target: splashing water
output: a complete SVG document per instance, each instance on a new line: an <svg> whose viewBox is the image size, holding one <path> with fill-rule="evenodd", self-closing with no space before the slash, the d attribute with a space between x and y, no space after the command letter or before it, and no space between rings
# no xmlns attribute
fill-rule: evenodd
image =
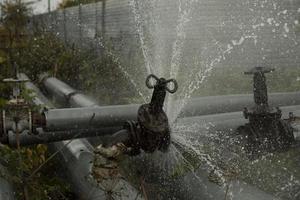
<svg viewBox="0 0 300 200"><path fill-rule="evenodd" d="M182 8L182 1L179 1L179 15L178 24L176 28L176 39L173 45L172 52L170 75L170 77L177 79L178 75L179 68L181 64L182 56L182 51L186 37L186 33L185 28L190 19L189 19L192 6L195 1L193 1L183 2L188 5L185 5L186 9ZM168 116L175 116L173 115L172 114L171 108L172 106L170 105L174 105L174 96L168 96L167 104L166 109ZM171 117L171 124L172 124L174 120L172 119L176 117Z"/></svg>
<svg viewBox="0 0 300 200"><path fill-rule="evenodd" d="M142 24L140 11L137 9L138 5L138 1L132 0L130 0L130 5L132 8L133 14L135 19L137 31L139 35L140 43L144 59L145 63L145 66L148 74L152 74L153 72L153 68L151 60L150 62L150 57L148 49L146 45L146 43L143 29Z"/></svg>
<svg viewBox="0 0 300 200"><path fill-rule="evenodd" d="M95 39L93 39L95 43L104 49L105 49L107 55L110 56L113 60L113 61L117 66L125 77L132 85L138 94L142 99L144 103L148 102L150 98L149 94L147 95L144 94L138 85L133 77L121 64L118 57L112 51L107 48L106 47L104 43L102 38L98 37L95 38L95 37L96 33L94 29L90 28L88 25L84 24L80 24L81 27L84 33L90 38L94 38ZM72 18L69 19L73 20Z"/></svg>
<svg viewBox="0 0 300 200"><path fill-rule="evenodd" d="M265 63L266 58L274 58L265 51L267 45L265 41L271 36L262 34L271 30L273 37L282 40L278 35L283 36L288 42L292 42L295 48L298 43L295 36L290 31L291 24L284 22L288 20L289 12L281 11L281 7L272 8L273 18L265 17L269 15L263 9L267 7L274 7L271 1L258 2L260 1L241 3L243 6L249 8L251 16L253 14L253 20L247 21L243 21L237 16L233 19L231 15L228 20L222 19L216 22L220 32L226 33L226 26L233 26L237 29L236 33L228 34L228 38L221 38L216 31L204 26L202 28L203 37L206 37L206 41L200 42L198 50L189 51L187 40L194 40L193 35L189 31L190 27L195 24L195 20L202 20L193 18L198 10L193 8L205 3L202 1L187 1L183 0L173 1L170 6L173 11L176 10L176 14L172 15L162 14L160 9L163 2L158 0L143 2L135 0L131 0L131 5L143 53L147 73L155 73L160 76L164 76L177 79L181 88L180 92L174 96L169 95L166 104L166 109L172 129L172 141L186 151L191 151L191 154L196 154L198 158L204 162L209 172L214 171L223 184L227 182L223 172L215 163L214 158L210 156L210 153L204 153L202 145L198 145L198 140L189 139L187 136L189 126L184 126L178 129L176 121L180 113L189 100L211 74L215 68L228 62L235 58L241 59L241 55L248 59L245 49L250 46L253 58L252 66ZM190 169L193 173L193 166L175 147L171 147L172 155L167 160L153 159L158 160L162 168L166 168L170 171L175 170L171 167L176 163L184 162ZM198 127L193 131L193 135L200 134ZM278 26L282 28L278 30L273 30ZM174 160L173 156L177 157L174 164ZM171 11L165 10L165 14ZM193 176L198 177L194 172ZM282 35L277 33L282 31ZM210 138L215 137L210 134ZM197 179L201 182L201 177Z"/></svg>
<svg viewBox="0 0 300 200"><path fill-rule="evenodd" d="M197 90L202 87L205 81L217 67L234 63L233 60L244 59L253 61L248 65L259 64L265 64L268 59L272 60L276 55L269 54L270 48L267 44L279 41L286 41L289 48L279 54L290 54L289 49L298 45L297 35L292 31L299 22L292 19L293 13L270 1L245 1L238 3L239 9L233 8L234 4L225 6L229 10L247 9L246 14L224 14L224 16L212 16L217 13L210 14L212 19L206 18L205 9L199 9L207 4L207 1L199 0L152 0L146 1L130 0L130 7L132 12L144 64L140 70L149 74L153 73L159 76L177 79L181 88L175 96L169 95L166 104L166 110L172 129L173 144L168 154L157 153L150 155L148 160L154 160L153 167L161 169L169 173L175 171L179 163L184 163L200 183L203 179L196 174L193 164L176 148L178 147L191 154L195 154L204 163L208 171L214 171L222 183L226 182L223 172L215 163L215 158L202 149L206 148L199 142L199 138L189 138L190 135L204 135L208 139L218 140L219 135L205 135L198 126L183 126L179 127L176 120L184 107ZM108 52L124 75L136 89L146 103L149 99L149 94L144 94L138 85L136 75L129 72L114 53ZM90 37L94 37L95 31L87 25L81 25ZM104 48L100 38L94 41ZM271 13L264 12L266 7L271 7ZM199 30L192 32L191 29L199 25ZM269 33L264 35L264 30ZM266 40L269 36L272 40ZM244 20L244 16L249 17Z"/></svg>
<svg viewBox="0 0 300 200"><path fill-rule="evenodd" d="M179 15L178 23L176 27L176 37L172 50L171 66L170 73L170 77L177 78L178 74L179 68L181 64L182 51L186 37L186 33L185 28L190 19L190 15L192 8L193 4L196 0L190 1L185 1L183 2L180 0L179 3L178 11ZM183 4L186 4L183 9Z"/></svg>

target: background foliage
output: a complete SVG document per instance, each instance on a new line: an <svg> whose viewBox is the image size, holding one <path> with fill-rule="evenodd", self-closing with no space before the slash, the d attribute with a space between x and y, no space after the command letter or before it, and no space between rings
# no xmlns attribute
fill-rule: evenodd
<svg viewBox="0 0 300 200"><path fill-rule="evenodd" d="M49 155L48 151L47 146L43 145L38 145L28 148L22 148L18 150L10 148L6 146L1 146L0 151L1 163L8 168L9 173L6 173L6 171L1 171L0 175L13 183L16 188L16 198L19 199L32 200L51 199L55 200L66 199L71 199L72 195L70 191L70 185L64 181L59 173L59 162L55 159L50 162L43 168L38 172L31 177L30 177L37 168L42 164L43 164Z"/></svg>
<svg viewBox="0 0 300 200"><path fill-rule="evenodd" d="M16 188L16 195L17 199L33 200L48 199L58 200L59 199L72 199L69 184L64 181L59 174L57 174L59 163L54 159L52 160L40 170L36 173L32 173L50 156L46 145L38 145L28 148L12 149L4 145L0 145L0 163L7 168L8 172L1 167L0 175L13 183ZM21 70L27 71L32 70L34 74L35 72L33 68L27 68L22 65L27 60L24 58L31 59L31 58L27 56L27 51L31 44L31 36L27 30L27 23L30 16L30 10L19 0L7 2L1 5L3 16L0 26L0 79L2 80L9 77L15 77L16 66L22 66ZM0 82L0 108L4 106L11 94L11 87ZM27 91L22 93L27 97Z"/></svg>
<svg viewBox="0 0 300 200"><path fill-rule="evenodd" d="M65 8L80 5L78 4L83 4L94 3L99 1L103 1L101 0L63 0L61 4L58 6L61 8Z"/></svg>

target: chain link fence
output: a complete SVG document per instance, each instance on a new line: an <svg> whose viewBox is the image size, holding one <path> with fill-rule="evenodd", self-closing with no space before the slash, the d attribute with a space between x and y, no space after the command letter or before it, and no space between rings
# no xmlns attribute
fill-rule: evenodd
<svg viewBox="0 0 300 200"><path fill-rule="evenodd" d="M117 52L122 55L115 55L116 58L127 57L133 58L130 53L134 49L138 49L138 43L137 36L134 29L134 21L131 15L128 1L110 0L112 1L105 1L63 9L40 15L34 16L32 19L32 25L38 25L42 26L44 31L54 33L63 41L68 45L75 45L82 48L94 49L100 56L103 51L104 47L110 49L114 55ZM126 63L131 64L132 60Z"/></svg>
<svg viewBox="0 0 300 200"><path fill-rule="evenodd" d="M213 1L195 0L191 1L185 0L178 1L170 0L159 1L155 0L148 1L126 0L104 0L96 3L67 8L40 15L34 16L31 24L40 24L44 31L54 33L58 36L68 45L75 45L81 48L90 49L98 55L103 56L108 52L120 65L120 69L138 84L144 85L143 81L147 74L146 66L169 68L173 65L178 65L183 78L190 77L191 74L209 67L252 67L260 65L274 67L299 67L300 59L300 33L299 29L300 11L300 2L296 0L284 1L280 0L266 1L256 0L252 1L242 0L217 0ZM167 77L171 74L159 74Z"/></svg>

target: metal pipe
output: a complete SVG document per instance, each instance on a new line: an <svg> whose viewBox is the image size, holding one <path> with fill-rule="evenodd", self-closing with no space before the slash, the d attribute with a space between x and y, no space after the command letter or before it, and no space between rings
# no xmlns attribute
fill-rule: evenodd
<svg viewBox="0 0 300 200"><path fill-rule="evenodd" d="M109 106L105 107L95 107L75 108L55 109L49 110L44 113L46 124L45 130L50 131L56 131L77 129L90 128L94 128L101 127L99 128L108 127L122 127L126 121L131 120L136 120L137 110L135 106Z"/></svg>
<svg viewBox="0 0 300 200"><path fill-rule="evenodd" d="M66 141L55 143L55 151L58 149L62 149L61 155L63 164L67 167L68 171L68 176L72 184L73 189L76 193L80 199L91 200L101 200L107 198L107 194L105 190L99 188L96 183L93 183L91 179L89 182L89 180L93 163L94 155L94 149L87 140L80 139L72 140L72 142ZM138 193L135 188L130 185L129 183L122 179L114 186L113 191L120 191L119 197L120 194L123 200L132 200ZM141 198L137 198L137 200L141 200Z"/></svg>
<svg viewBox="0 0 300 200"><path fill-rule="evenodd" d="M250 107L254 106L253 95L251 94L243 94L239 95L235 95L215 96L204 97L192 98L188 101L186 105L182 111L179 117L187 117L201 115L207 115L221 113L233 112L242 111L246 107ZM300 92L288 92L286 93L271 93L269 96L269 102L270 106L279 107L283 106L300 105Z"/></svg>
<svg viewBox="0 0 300 200"><path fill-rule="evenodd" d="M55 109L49 110L44 112L45 118L46 123L45 130L50 131L61 131L77 129L85 129L92 128L99 129L107 127L112 127L121 128L123 124L127 121L136 120L136 116L137 110L134 111L135 107L125 106L108 106L104 107L93 107L77 108ZM191 118L178 118L177 120L179 123L187 120L191 121L196 120L197 123L205 124L222 121L230 119L233 120L233 119L242 120L244 124L248 121L244 119L242 112L235 112L233 113L224 113L212 115L205 115L197 117ZM298 113L300 110L300 106L288 106L280 108L287 119L290 112Z"/></svg>
<svg viewBox="0 0 300 200"><path fill-rule="evenodd" d="M73 190L78 196L80 198L88 200L100 200L106 197L106 192L98 187L96 184L88 180L91 173L92 162L94 158L94 149L89 142L85 139L74 139L70 141L57 142L49 145L53 152L60 151L61 163L67 169L66 171L73 188ZM119 190L126 193L126 194L122 196L122 199L129 200L138 193L133 187L124 180L122 180L115 186L115 190ZM78 97L73 99L76 104L85 106L89 104L84 102L90 102L89 100L85 101L80 101ZM34 92L37 94L37 98L46 99L42 93L36 88L34 88ZM48 101L42 101L43 105L49 107L49 105L47 105ZM41 132L41 134L45 134L49 137L49 133L45 133ZM20 139L22 140L22 136ZM103 134L103 132L100 133ZM109 141L109 139L106 140ZM140 198L137 199L140 200Z"/></svg>
<svg viewBox="0 0 300 200"><path fill-rule="evenodd" d="M164 155L159 154L150 159L141 156L135 163L134 167L130 166L130 171L138 171L143 172L142 176L145 181L145 188L156 192L151 192L147 193L149 199L179 199L204 200L227 199L225 196L230 194L231 199L236 200L254 200L258 199L271 200L279 199L243 181L235 179L230 181L228 188L223 185L221 186L209 179L210 174L211 172L205 163L201 162L201 166L176 177L175 177L167 171L163 171L158 157L163 157L169 161L176 154L178 154L178 151L184 154L186 150L182 149L177 149L174 153L174 146ZM183 118L178 121L177 126L180 127L185 127L188 132L185 135L193 141L201 141L206 133L213 135L219 134L225 138L234 132L236 128L246 122L240 113L228 113L221 115L202 116L187 118ZM182 162L180 156L175 158L177 164L187 164L185 158ZM199 125L193 130L188 130L196 124ZM163 159L165 163L167 161ZM161 184L162 181L165 184Z"/></svg>
<svg viewBox="0 0 300 200"><path fill-rule="evenodd" d="M177 188L176 192L174 191L169 191L171 195L182 198L186 194L182 191L194 190L188 193L190 199L198 199L196 197L203 199L217 199L223 195L225 195L226 189L208 181L207 177L208 173L200 170L196 170L198 178L201 177L201 180L205 182L205 184L194 179L194 174L189 173L181 179L177 180L175 184L170 189L174 190ZM90 169L93 158L92 147L86 140L74 140L69 145L64 148L63 155L66 162L71 163L72 167L71 173L73 173L72 178L80 172L80 177L86 177L89 173L88 169ZM233 130L233 128L243 124L241 113L228 113L221 115L204 116L189 118L184 118L178 122L179 125L183 124L187 126L196 122L201 124L206 123L212 123L214 128L219 131L224 131ZM249 195L253 199L258 199L262 196L264 200L273 199L273 197L243 182L233 180L231 184L243 189L239 191L231 186L230 190L235 198L236 199L246 200ZM90 186L84 185L75 186L81 194L85 187L90 191ZM66 142L55 143L56 150L62 148L62 146L58 148L57 145L66 144ZM154 199L158 197L158 195L166 195L157 193L152 195ZM20 141L24 140L21 133ZM44 134L41 130L40 134ZM211 120L216 119L215 122ZM171 182L174 180L167 180ZM207 129L204 126L203 129Z"/></svg>
<svg viewBox="0 0 300 200"><path fill-rule="evenodd" d="M162 173L159 169L158 176L155 175L158 187L156 191L147 194L153 199L157 199L163 196L171 196L171 198L177 197L180 199L223 199L226 193L226 188L221 187L207 180L207 172L202 174L201 170L197 170L197 176L200 178L195 178L191 172L179 179L169 179L167 185L169 186L162 186L159 178ZM275 198L256 188L239 181L234 181L231 183L235 186L230 188L227 192L231 193L234 199L244 200L257 199L274 200ZM133 108L128 108L127 113L122 113L126 110L126 106L121 108L117 107L113 108L105 114L103 114L104 110L102 110L102 113L95 114L95 121L93 118L93 124L98 120L98 114L103 117L103 121L108 124L113 122L119 125L126 118L122 118L126 115L127 119L133 119L136 115L137 105L129 105ZM185 123L185 119L191 123L196 122L211 122L215 117L219 116L219 127L228 128L232 127L233 124L227 124L228 120L237 124L241 124L246 121L240 121L237 119L242 119L242 112L237 112L239 113L224 114L220 116L219 115L211 116L204 116L199 121L199 118L179 119L179 123ZM78 123L84 126L91 125L90 121L79 117ZM90 164L88 161L91 157L86 161L77 164L74 166L80 165L85 169ZM78 171L73 170L75 177L82 173L80 166ZM96 113L90 110L86 118L91 119L92 114ZM146 188L150 187L154 189L156 184L151 184L149 185L145 184ZM55 123L49 113L48 118L54 125ZM121 110L121 115L114 115L113 112L117 112ZM216 111L215 110L214 106L211 110L205 111L208 112ZM141 172L145 171L145 167L141 166ZM61 129L67 124L62 123ZM149 168L149 163L146 162L147 168ZM99 125L105 125L102 121ZM74 114L75 120L77 114L79 113ZM82 110L78 109L82 112L79 116L83 114ZM85 144L86 148L90 144ZM147 172L142 175L147 176ZM54 111L52 114L60 111ZM222 119L227 119L227 122L226 122ZM62 117L59 121L63 121ZM51 128L50 124L47 128Z"/></svg>
<svg viewBox="0 0 300 200"><path fill-rule="evenodd" d="M233 112L238 111L242 111L244 107L250 107L254 106L252 94L242 94L240 95L236 95L214 96L193 98L189 99L186 105L183 109L179 117L187 117L201 115L206 115L220 113ZM74 89L63 82L55 78L51 77L46 77L44 76L41 80L42 86L47 92L48 94L52 96L57 100L68 104L72 107L81 107L96 106L97 104L89 98ZM281 106L300 105L300 92L290 92L288 93L274 93L269 95L269 102L270 106ZM136 111L140 105L136 104L131 105L124 105L123 109L128 106L128 111L134 115L136 115ZM182 102L174 102L175 105Z"/></svg>
<svg viewBox="0 0 300 200"><path fill-rule="evenodd" d="M176 124L192 123L205 124L216 123L228 120L236 120L242 122L243 124L248 122L249 121L245 119L243 115L243 112L232 112L230 113L225 113L208 115L198 116L181 118L177 120ZM290 114L291 113L292 113L296 116L299 116L300 118L300 105L296 105L294 106L290 106L280 107L280 108L282 111L282 116L284 119L288 119ZM232 125L228 125L231 126L232 129Z"/></svg>
<svg viewBox="0 0 300 200"><path fill-rule="evenodd" d="M109 128L95 129L82 129L69 131L51 132L44 132L41 128L37 129L38 133L39 134L29 134L28 131L23 131L19 136L19 143L21 146L25 146L37 144L47 144L55 142L73 139L85 138L92 137L98 137L100 136L107 139L103 141L107 142L109 137L104 137L107 135L111 135L111 133L114 133L121 129L121 127L107 127ZM8 137L7 144L12 147L17 147L17 142L16 135L14 132L10 131L8 133Z"/></svg>
<svg viewBox="0 0 300 200"><path fill-rule="evenodd" d="M76 90L65 83L53 77L47 77L47 75L43 75L40 79L41 82L44 87L45 91L54 98L54 100L58 102L59 104L68 105L68 104L72 107L82 107L97 106L97 104L95 101Z"/></svg>
<svg viewBox="0 0 300 200"><path fill-rule="evenodd" d="M67 169L66 171L73 188L73 190L78 196L83 197L88 200L97 199L101 200L104 195L105 197L105 193L86 179L90 174L91 164L91 160L92 162L94 156L93 153L93 147L88 143L86 139L74 139L67 145L68 141L58 142L51 144L49 144L49 148L54 152L61 151L60 155L61 159L61 164ZM38 88L34 87L31 85L26 84L25 88L32 90L36 94L35 97L41 100L39 105L46 107L52 107L52 106L44 95L40 92Z"/></svg>
<svg viewBox="0 0 300 200"><path fill-rule="evenodd" d="M52 104L42 93L32 82L28 81L29 82L25 82L24 85L27 90L31 91L36 95L33 95L32 102L33 100L33 104L42 109L46 108L49 109L55 107ZM19 73L18 76L19 79L28 80L29 80L28 76L27 75L23 73Z"/></svg>

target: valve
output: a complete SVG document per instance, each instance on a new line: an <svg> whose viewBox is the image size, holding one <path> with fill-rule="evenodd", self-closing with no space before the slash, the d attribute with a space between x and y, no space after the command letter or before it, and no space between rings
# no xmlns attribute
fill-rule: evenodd
<svg viewBox="0 0 300 200"><path fill-rule="evenodd" d="M30 80L26 79L19 79L17 75L17 65L15 64L16 73L14 78L7 78L3 80L3 83L9 84L13 86L12 89L12 95L11 99L7 101L7 102L3 108L0 112L1 117L0 118L0 139L1 143L7 143L8 131L13 131L17 136L22 133L22 131L28 129L29 133L32 133L32 115L30 107L28 103L20 96L21 90L21 85Z"/></svg>
<svg viewBox="0 0 300 200"><path fill-rule="evenodd" d="M167 80L164 78L159 78L152 74L147 77L146 82L146 86L150 89L154 88L150 104L145 104L140 107L138 111L138 115L137 120L140 131L139 135L140 139L139 143L142 149L147 152L152 152L156 150L156 149L166 151L170 143L170 129L167 115L166 114L163 109L166 93L168 92L172 94L176 92L178 88L177 80L171 79ZM152 81L155 84L151 84L151 79L155 79ZM173 88L171 87L173 83Z"/></svg>
<svg viewBox="0 0 300 200"><path fill-rule="evenodd" d="M265 73L268 73L274 71L274 69L260 67L256 67L244 74L249 75L253 75L253 85L254 99L255 105L252 109L244 108L243 114L246 119L249 119L249 123L245 124L245 125L238 128L238 132L246 138L246 149L251 155L255 154L259 152L270 151L282 150L288 148L295 141L293 133L293 129L290 124L290 123L282 119L282 112L279 107L274 108L269 106L268 101L268 97L266 80Z"/></svg>
<svg viewBox="0 0 300 200"><path fill-rule="evenodd" d="M163 109L166 93L174 93L177 91L178 87L176 80L172 79L167 80L163 78L158 78L152 74L146 78L146 86L150 89L154 89L150 103L141 105L138 111L137 121L130 121L124 124L124 128L113 135L112 140L108 146L109 147L98 146L95 151L95 157L93 162L92 173L98 184L104 184L106 180L117 180L119 176L119 171L117 161L121 159L123 154L134 156L140 154L141 150L145 151L147 153L152 153L156 150L165 151L168 149L170 142L170 129L167 115L166 114ZM171 88L170 84L173 84L173 88Z"/></svg>
<svg viewBox="0 0 300 200"><path fill-rule="evenodd" d="M167 92L172 94L177 91L178 87L176 80L172 79L167 80L164 78L159 78L152 74L147 77L146 82L146 86L151 89L154 89L150 103L141 105L138 110L137 117L137 121L130 121L124 124L124 129L114 134L116 135L115 140L111 143L114 144L120 142L124 144L130 151L125 152L131 155L136 155L140 153L140 149L148 153L152 153L156 150L165 151L168 149L170 142L170 128L168 118L166 114L163 109L165 99Z"/></svg>

